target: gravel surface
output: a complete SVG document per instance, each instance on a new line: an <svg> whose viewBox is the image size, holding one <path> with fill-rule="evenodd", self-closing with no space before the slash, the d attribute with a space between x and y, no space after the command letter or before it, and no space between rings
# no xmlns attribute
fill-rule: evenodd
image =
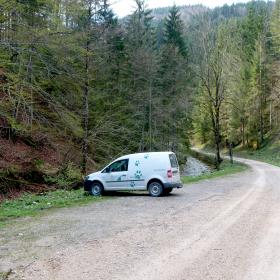
<svg viewBox="0 0 280 280"><path fill-rule="evenodd" d="M186 176L199 176L206 173L210 173L211 172L211 168L207 165L201 161L193 157L189 156L186 163L185 167L183 171L183 175Z"/></svg>
<svg viewBox="0 0 280 280"><path fill-rule="evenodd" d="M243 160L252 166L250 171L214 180L208 180L188 186L180 190L176 190L170 196L159 198L152 198L145 194L118 194L114 199L86 206L53 211L41 217L21 219L0 231L0 271L13 270L8 279L65 280L77 279L116 280L145 279L164 280L221 279L280 280L280 168L250 160Z"/></svg>

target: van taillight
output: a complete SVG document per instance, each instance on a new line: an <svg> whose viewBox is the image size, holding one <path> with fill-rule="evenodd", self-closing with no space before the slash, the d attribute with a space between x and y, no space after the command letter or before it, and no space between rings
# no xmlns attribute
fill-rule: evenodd
<svg viewBox="0 0 280 280"><path fill-rule="evenodd" d="M167 176L168 178L172 178L173 174L172 175L172 170L168 170L167 172Z"/></svg>

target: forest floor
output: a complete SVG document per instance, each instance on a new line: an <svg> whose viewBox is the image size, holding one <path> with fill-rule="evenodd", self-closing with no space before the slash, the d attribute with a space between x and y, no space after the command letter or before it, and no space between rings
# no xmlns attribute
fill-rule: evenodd
<svg viewBox="0 0 280 280"><path fill-rule="evenodd" d="M12 139L7 139L0 136L0 203L7 198L19 198L26 193L32 193L36 194L63 188L65 189L78 188L78 184L82 184L82 175L79 168L79 161L81 157L79 150L71 141L66 141L62 138L40 133L34 133L32 136L28 134L17 135ZM95 170L93 166L89 164L89 170ZM1 117L0 122L1 125Z"/></svg>
<svg viewBox="0 0 280 280"><path fill-rule="evenodd" d="M174 279L178 280L219 279L253 279L280 279L280 214L279 210L280 196L279 184L280 176L280 168L256 161L241 160L252 167L245 172L191 184L182 189L175 191L169 196L154 199L143 193L118 193L116 199L103 201L89 205L62 209L37 217L20 219L1 230L0 241L0 271L6 272L5 279L59 279L100 279L146 279Z"/></svg>

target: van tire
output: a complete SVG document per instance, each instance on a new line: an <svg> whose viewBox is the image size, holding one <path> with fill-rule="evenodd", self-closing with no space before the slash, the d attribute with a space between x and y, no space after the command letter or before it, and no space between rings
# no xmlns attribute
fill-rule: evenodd
<svg viewBox="0 0 280 280"><path fill-rule="evenodd" d="M96 196L101 196L103 194L104 190L104 189L101 183L97 182L93 182L91 185L90 192L91 195Z"/></svg>
<svg viewBox="0 0 280 280"><path fill-rule="evenodd" d="M149 182L148 189L150 196L155 197L160 197L163 193L163 188L162 184L158 181L152 181L150 184Z"/></svg>

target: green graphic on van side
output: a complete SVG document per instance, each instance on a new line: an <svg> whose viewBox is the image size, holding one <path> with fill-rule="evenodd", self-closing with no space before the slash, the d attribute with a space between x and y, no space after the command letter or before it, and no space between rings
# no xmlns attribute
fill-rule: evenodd
<svg viewBox="0 0 280 280"><path fill-rule="evenodd" d="M118 177L117 181L122 181L122 177L120 177L122 176Z"/></svg>
<svg viewBox="0 0 280 280"><path fill-rule="evenodd" d="M137 179L140 179L142 176L142 172L139 170L137 170L135 174L134 173L134 177Z"/></svg>
<svg viewBox="0 0 280 280"><path fill-rule="evenodd" d="M143 157L146 159L150 158L149 157L149 155L147 154Z"/></svg>
<svg viewBox="0 0 280 280"><path fill-rule="evenodd" d="M127 182L143 182L146 180L142 179L136 179L134 178L130 180L121 180L122 183ZM116 183L121 181L106 181L106 183Z"/></svg>
<svg viewBox="0 0 280 280"><path fill-rule="evenodd" d="M133 189L134 188L136 184L135 183L134 181L131 181L130 185Z"/></svg>
<svg viewBox="0 0 280 280"><path fill-rule="evenodd" d="M140 165L140 161L138 159L135 163L135 166L139 167L138 166Z"/></svg>

